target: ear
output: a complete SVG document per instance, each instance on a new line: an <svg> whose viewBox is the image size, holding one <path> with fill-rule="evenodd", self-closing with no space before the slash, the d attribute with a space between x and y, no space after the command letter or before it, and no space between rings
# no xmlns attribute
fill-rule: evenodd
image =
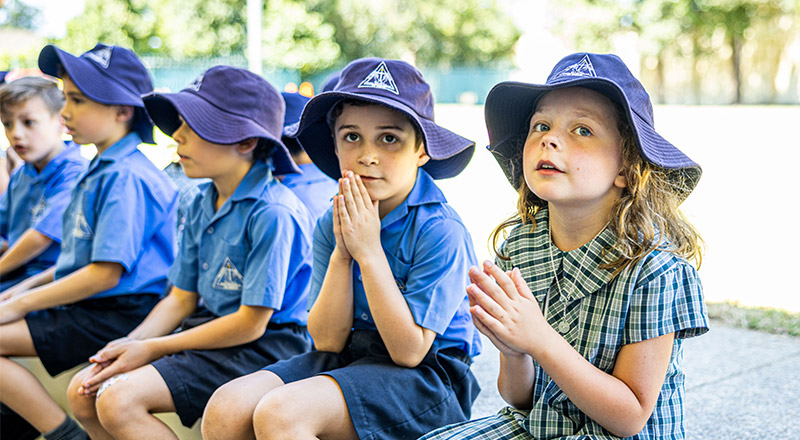
<svg viewBox="0 0 800 440"><path fill-rule="evenodd" d="M623 168L615 178L613 182L614 186L623 189L627 188L628 183L627 178L625 175L627 171Z"/></svg>
<svg viewBox="0 0 800 440"><path fill-rule="evenodd" d="M242 155L252 154L256 147L258 143L258 138L250 138L240 142L236 146L237 152Z"/></svg>
<svg viewBox="0 0 800 440"><path fill-rule="evenodd" d="M134 117L134 108L131 106L127 106L121 105L117 107L116 114L117 120L121 122L126 122L130 120Z"/></svg>
<svg viewBox="0 0 800 440"><path fill-rule="evenodd" d="M417 163L417 167L420 167L426 164L430 159L431 158L427 155L426 150L424 143L422 143L419 148L417 154L418 154Z"/></svg>

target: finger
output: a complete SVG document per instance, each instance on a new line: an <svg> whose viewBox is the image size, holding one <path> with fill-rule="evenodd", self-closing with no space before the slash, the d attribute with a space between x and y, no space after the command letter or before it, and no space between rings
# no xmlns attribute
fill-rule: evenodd
<svg viewBox="0 0 800 440"><path fill-rule="evenodd" d="M520 295L525 298L531 300L538 302L532 293L526 281L522 275L520 269L515 267L510 273L510 277L517 289Z"/></svg>
<svg viewBox="0 0 800 440"><path fill-rule="evenodd" d="M359 212L355 202L352 188L351 183L351 179L346 176L343 180L343 193L344 201L343 208L347 213L349 217L355 217Z"/></svg>
<svg viewBox="0 0 800 440"><path fill-rule="evenodd" d="M364 200L359 183L363 186L363 182L360 181L360 176L351 172L349 179L350 183L350 189L352 196L353 203L357 206L360 212L368 208L371 204L371 200L368 201Z"/></svg>
<svg viewBox="0 0 800 440"><path fill-rule="evenodd" d="M472 312L474 318L478 319L488 332L492 333L494 336L499 338L498 333L502 332L506 328L502 323L489 313L480 305L477 305L470 308L471 314Z"/></svg>
<svg viewBox="0 0 800 440"><path fill-rule="evenodd" d="M484 272L493 277L498 285L508 297L513 299L519 296L516 285L508 275L507 273L502 270L499 266L488 260L483 263Z"/></svg>
<svg viewBox="0 0 800 440"><path fill-rule="evenodd" d="M509 297L497 283L494 278L476 267L470 269L469 274L472 281L475 285L487 295L491 297L494 301L506 309L509 301Z"/></svg>
<svg viewBox="0 0 800 440"><path fill-rule="evenodd" d="M346 228L350 228L352 225L350 216L350 212L348 210L344 195L337 195L338 218L339 222L340 232Z"/></svg>
<svg viewBox="0 0 800 440"><path fill-rule="evenodd" d="M490 330L486 326L482 321L473 314L473 321L477 329L489 339L491 343L501 351L509 352L516 351L509 347L497 337L497 335Z"/></svg>
<svg viewBox="0 0 800 440"><path fill-rule="evenodd" d="M118 346L111 346L110 344L105 347L99 351L93 356L89 358L89 361L93 363L98 363L111 361L117 357L120 351Z"/></svg>
<svg viewBox="0 0 800 440"><path fill-rule="evenodd" d="M470 298L470 302L474 304L473 307L479 307L486 313L491 315L496 320L504 321L507 316L505 309L495 301L492 297L488 295L478 286L474 284L472 284L467 287L467 293Z"/></svg>
<svg viewBox="0 0 800 440"><path fill-rule="evenodd" d="M365 209L372 207L376 205L375 201L372 200L367 190L365 185L359 174L355 176L356 182L357 192L359 195Z"/></svg>

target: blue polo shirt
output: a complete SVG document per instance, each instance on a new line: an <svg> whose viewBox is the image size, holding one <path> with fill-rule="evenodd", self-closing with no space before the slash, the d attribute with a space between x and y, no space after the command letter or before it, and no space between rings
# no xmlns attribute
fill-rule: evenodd
<svg viewBox="0 0 800 440"><path fill-rule="evenodd" d="M55 279L59 279L93 262L115 262L123 265L124 271L116 287L97 294L90 298L141 293L163 293L167 282L166 276L174 258L174 239L178 198L176 188L165 173L157 168L137 147L142 141L136 133L130 133L91 161L88 170L78 179L63 217L63 235L62 250L56 265Z"/></svg>
<svg viewBox="0 0 800 440"><path fill-rule="evenodd" d="M444 195L427 172L420 168L414 185L407 199L381 220L381 243L398 287L408 305L417 324L436 333L434 345L439 348L458 347L471 356L479 354L481 350L480 337L472 322L466 288L469 283L468 268L477 264L470 235L457 213L447 204ZM311 305L319 294L331 255L336 244L333 229L332 207L320 218L314 233L314 259L310 298ZM353 262L354 321L353 328L377 330L368 305L358 262Z"/></svg>
<svg viewBox="0 0 800 440"><path fill-rule="evenodd" d="M62 237L62 215L70 199L70 193L79 175L87 169L88 161L80 156L80 148L70 141L60 153L56 156L39 172L32 163L26 163L12 173L7 191L0 198L0 235L8 241L10 248L29 229L33 229L51 239L53 243L43 252L27 264L42 267L54 266L60 252Z"/></svg>
<svg viewBox="0 0 800 440"><path fill-rule="evenodd" d="M217 316L223 316L236 311L242 305L268 307L274 309L270 322L279 324L290 323L305 325L307 320L306 304L309 280L311 275L311 241L312 221L303 203L288 189L272 177L269 162L256 161L233 194L219 209L215 211L216 189L212 183L201 184L201 192L189 207L182 241L177 260L170 272L170 281L179 288L198 293L207 309Z"/></svg>
<svg viewBox="0 0 800 440"><path fill-rule="evenodd" d="M298 165L302 172L301 174L288 174L283 178L282 183L293 191L304 203L315 220L322 216L332 205L332 198L338 191L338 183L325 174L313 163Z"/></svg>

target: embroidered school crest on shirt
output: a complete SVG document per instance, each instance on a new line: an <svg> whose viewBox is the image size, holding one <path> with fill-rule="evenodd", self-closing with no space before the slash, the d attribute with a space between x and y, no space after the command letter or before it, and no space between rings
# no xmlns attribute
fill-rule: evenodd
<svg viewBox="0 0 800 440"><path fill-rule="evenodd" d="M554 76L553 80L564 77L596 77L596 73L588 55L585 55L580 61L567 67Z"/></svg>
<svg viewBox="0 0 800 440"><path fill-rule="evenodd" d="M74 237L82 239L90 240L93 236L93 232L85 218L82 208L80 208L75 217L75 221L72 233Z"/></svg>
<svg viewBox="0 0 800 440"><path fill-rule="evenodd" d="M382 62L359 84L358 88L373 88L387 90L399 96L399 91L393 78L384 61Z"/></svg>
<svg viewBox="0 0 800 440"><path fill-rule="evenodd" d="M186 87L186 89L190 89L195 91L197 92L200 90L204 76L204 73L202 73L196 78L195 78L193 82Z"/></svg>
<svg viewBox="0 0 800 440"><path fill-rule="evenodd" d="M94 50L85 54L84 56L94 61L105 69L107 69L109 64L112 53L112 47L102 47Z"/></svg>
<svg viewBox="0 0 800 440"><path fill-rule="evenodd" d="M46 198L43 196L38 203L31 208L30 213L31 223L36 223L42 218L47 206L46 202Z"/></svg>
<svg viewBox="0 0 800 440"><path fill-rule="evenodd" d="M212 286L213 288L221 290L238 291L242 289L243 283L243 276L234 265L228 256L224 260L222 265L215 277Z"/></svg>

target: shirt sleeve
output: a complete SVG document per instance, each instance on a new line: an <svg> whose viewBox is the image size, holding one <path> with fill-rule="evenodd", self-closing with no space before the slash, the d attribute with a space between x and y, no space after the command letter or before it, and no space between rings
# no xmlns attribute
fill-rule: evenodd
<svg viewBox="0 0 800 440"><path fill-rule="evenodd" d="M335 247L335 237L333 231L333 226L332 207L318 220L313 235L313 240L312 251L313 255L311 283L308 296L308 310L310 310L318 296L327 271L332 253Z"/></svg>
<svg viewBox="0 0 800 440"><path fill-rule="evenodd" d="M666 261L657 257L648 264L658 266L655 270L644 269L632 295L623 337L623 344L634 343L672 333L679 339L701 335L708 331L708 319L699 278L694 268L685 261L668 257ZM669 253L658 252L663 256Z"/></svg>
<svg viewBox="0 0 800 440"><path fill-rule="evenodd" d="M176 259L169 271L168 278L172 284L181 289L192 292L199 292L198 288L199 256L198 252L199 248L199 243L196 237L198 233L195 226L201 224L197 221L193 221L187 220ZM197 197L187 210L187 219L191 219L200 214L200 203L203 197Z"/></svg>
<svg viewBox="0 0 800 440"><path fill-rule="evenodd" d="M0 197L0 238L7 240L8 236L9 222L8 217L10 210L10 199L9 195L10 191L6 190Z"/></svg>
<svg viewBox="0 0 800 440"><path fill-rule="evenodd" d="M44 213L31 227L56 242L61 244L62 238L62 221L63 213L69 203L72 189L82 171L79 167L71 167L63 170L56 179L52 187L45 196L47 205Z"/></svg>
<svg viewBox="0 0 800 440"><path fill-rule="evenodd" d="M119 262L128 273L134 266L142 253L144 241L150 238L146 232L154 227L146 224L147 219L163 218L163 214L157 214L152 211L158 209L158 205L145 189L143 181L129 173L112 174L106 183L98 186L102 193L96 202L95 209L98 210L92 245L92 262Z"/></svg>
<svg viewBox="0 0 800 440"><path fill-rule="evenodd" d="M469 266L476 264L471 248L471 239L464 226L454 219L438 219L425 226L425 230L421 232L413 254L413 262L409 267L404 281L398 279L398 284L418 325L431 330L440 335L444 333L466 296L466 288L469 282L468 275ZM396 277L402 274L394 273Z"/></svg>
<svg viewBox="0 0 800 440"><path fill-rule="evenodd" d="M247 223L251 245L250 249L246 256L242 287L241 305L269 307L280 311L287 283L288 273L293 255L301 255L303 250L294 248L300 246L299 241L294 238L303 232L288 209L281 205L264 205L250 216Z"/></svg>

